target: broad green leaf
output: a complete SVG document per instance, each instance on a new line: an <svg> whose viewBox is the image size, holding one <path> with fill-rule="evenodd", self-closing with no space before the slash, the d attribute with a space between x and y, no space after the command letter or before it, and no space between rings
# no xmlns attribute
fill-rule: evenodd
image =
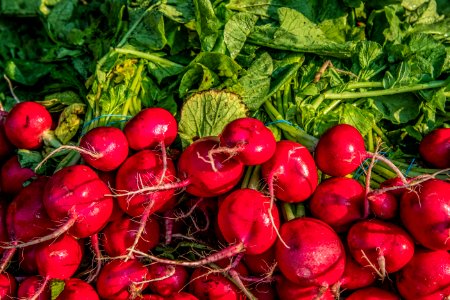
<svg viewBox="0 0 450 300"><path fill-rule="evenodd" d="M193 0L195 7L196 29L200 38L201 43L201 47L203 51L208 51L212 50L215 44L219 34L218 30L221 26L219 19L216 16L212 5L209 0Z"/></svg>
<svg viewBox="0 0 450 300"><path fill-rule="evenodd" d="M222 91L212 90L194 94L186 100L181 111L181 115L179 125L179 135L184 149L198 138L209 136L217 136L229 122L239 118L245 117L247 111L245 106L239 96L233 93Z"/></svg>
<svg viewBox="0 0 450 300"><path fill-rule="evenodd" d="M165 0L158 8L164 15L176 22L181 23L187 23L194 19L195 14L194 9L191 2L183 0Z"/></svg>
<svg viewBox="0 0 450 300"><path fill-rule="evenodd" d="M364 69L368 68L375 62L383 55L383 50L381 45L375 42L369 41L362 41L357 44L356 50L358 58L358 61L361 68Z"/></svg>
<svg viewBox="0 0 450 300"><path fill-rule="evenodd" d="M45 96L44 100L40 101L36 101L36 102L41 104L46 107L49 112L59 112L63 110L66 106L77 103L83 103L83 102L79 95L74 92L69 90L70 91L67 91L59 92L48 95Z"/></svg>
<svg viewBox="0 0 450 300"><path fill-rule="evenodd" d="M34 170L38 164L42 161L43 157L41 153L38 151L32 151L24 149L20 149L17 151L18 159L18 160L22 168L29 168ZM46 170L46 165L44 164L40 169L36 170L37 174L44 174Z"/></svg>
<svg viewBox="0 0 450 300"><path fill-rule="evenodd" d="M150 74L152 74L157 80L160 85L161 81L168 77L174 76L179 74L180 73L184 70L183 66L168 60L164 59L159 59L155 60L149 61L147 63L147 68Z"/></svg>
<svg viewBox="0 0 450 300"><path fill-rule="evenodd" d="M344 104L340 106L341 111L339 123L343 123L351 125L357 128L363 136L367 135L372 128L375 122L374 116L369 112L367 110L361 109L351 104Z"/></svg>
<svg viewBox="0 0 450 300"><path fill-rule="evenodd" d="M137 27L131 34L128 40L130 44L140 49L147 51L150 49L153 50L160 50L165 46L167 41L165 36L165 32L164 21L162 13L158 11L151 11L146 14ZM137 16L131 19L138 18L140 14L140 9L138 14L136 11Z"/></svg>
<svg viewBox="0 0 450 300"><path fill-rule="evenodd" d="M224 32L224 41L227 47L231 57L234 59L238 55L245 43L248 35L252 30L258 18L254 15L247 13L235 13L229 20L225 25Z"/></svg>
<svg viewBox="0 0 450 300"><path fill-rule="evenodd" d="M373 99L373 107L381 113L384 119L390 120L393 124L403 124L408 122L414 119L419 115L418 104L418 99L412 94L408 93L406 94L387 96L383 96L377 97Z"/></svg>
<svg viewBox="0 0 450 300"><path fill-rule="evenodd" d="M198 54L192 62L192 64L199 63L205 66L209 69L215 72L218 76L223 77L237 77L238 73L242 68L228 56L220 53L207 52L203 52Z"/></svg>
<svg viewBox="0 0 450 300"><path fill-rule="evenodd" d="M445 62L447 53L446 52L445 46L433 38L432 36L424 34L414 34L409 36L406 42L414 56L410 58L409 62L412 66L413 69L415 66L419 68L418 72L422 72L422 74L428 74L434 79L438 77L441 73L443 66ZM421 61L427 62L426 63L425 67L420 65Z"/></svg>
<svg viewBox="0 0 450 300"><path fill-rule="evenodd" d="M63 291L65 286L65 282L62 280L53 279L52 281L51 279L50 286L51 300L56 300L58 297Z"/></svg>
<svg viewBox="0 0 450 300"><path fill-rule="evenodd" d="M57 128L55 130L55 136L64 144L68 143L76 134L82 122L81 116L85 114L86 105L79 103L75 103L77 104L72 104L65 108L60 115Z"/></svg>
<svg viewBox="0 0 450 300"><path fill-rule="evenodd" d="M53 69L53 65L47 64L38 63L31 61L15 61L11 60L6 63L5 71L5 75L12 80L22 84L30 86L36 84L39 79L50 73Z"/></svg>
<svg viewBox="0 0 450 300"><path fill-rule="evenodd" d="M215 86L219 83L219 79L218 75L213 72L205 66L199 63L195 63L190 66L188 70L184 73L179 86L179 91L180 97L184 97L191 91L200 91L207 90Z"/></svg>

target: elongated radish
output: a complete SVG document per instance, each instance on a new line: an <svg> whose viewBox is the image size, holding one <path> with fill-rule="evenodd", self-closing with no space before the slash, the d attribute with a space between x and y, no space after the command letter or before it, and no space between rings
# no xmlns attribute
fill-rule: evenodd
<svg viewBox="0 0 450 300"><path fill-rule="evenodd" d="M310 209L313 216L323 221L332 227L337 232L344 232L356 221L364 217L365 190L357 180L344 177L334 177L321 182L317 187L311 198L310 205Z"/></svg>
<svg viewBox="0 0 450 300"><path fill-rule="evenodd" d="M41 289L40 293L35 300L46 300L51 299L51 294L50 290L48 286L45 286L42 290L42 284L44 280L39 275L34 275L26 278L20 283L18 288L17 295L18 299L32 299L32 297L36 296L38 291Z"/></svg>
<svg viewBox="0 0 450 300"><path fill-rule="evenodd" d="M421 141L419 145L419 152L422 157L426 162L435 167L443 169L450 168L450 128L438 128L425 135Z"/></svg>
<svg viewBox="0 0 450 300"><path fill-rule="evenodd" d="M315 285L309 286L304 286L298 285L279 275L276 282L276 286L277 292L279 299L285 299L308 300L334 300L335 298L331 291L328 287L324 286L319 286Z"/></svg>
<svg viewBox="0 0 450 300"><path fill-rule="evenodd" d="M313 158L307 148L298 143L287 140L277 142L275 153L269 160L262 165L261 171L264 178L269 186L270 194L283 201L288 202L299 202L304 201L310 197L316 188L318 181L318 176L316 166Z"/></svg>
<svg viewBox="0 0 450 300"><path fill-rule="evenodd" d="M378 288L374 287L368 287L356 291L349 295L346 299L349 300L400 300L400 297L396 294L392 292Z"/></svg>
<svg viewBox="0 0 450 300"><path fill-rule="evenodd" d="M99 296L95 290L91 285L80 279L76 278L71 278L64 280L64 288L62 292L54 300L77 300L81 299L86 300L99 300Z"/></svg>
<svg viewBox="0 0 450 300"><path fill-rule="evenodd" d="M0 191L9 194L15 195L23 188L23 184L28 180L32 178L36 175L32 169L28 168L22 168L16 154L4 163L1 169L0 186Z"/></svg>
<svg viewBox="0 0 450 300"><path fill-rule="evenodd" d="M18 148L31 150L40 148L43 144L44 140L49 138L49 134L52 124L52 119L50 114L44 106L35 102L22 102L15 105L8 114L4 122L5 133L11 143Z"/></svg>
<svg viewBox="0 0 450 300"><path fill-rule="evenodd" d="M283 224L280 231L281 237L289 247L288 249L280 240L276 241L275 256L280 270L285 277L294 283L304 286L317 286L326 288L337 282L341 277L344 271L345 263L345 251L342 243L335 231L328 225L322 221L312 218L305 217L291 220Z"/></svg>
<svg viewBox="0 0 450 300"><path fill-rule="evenodd" d="M361 266L370 266L378 275L381 279L385 278L387 273L396 272L405 266L411 259L414 253L414 243L410 235L400 227L392 223L374 219L372 220L363 220L356 223L349 230L347 236L347 245L352 256Z"/></svg>
<svg viewBox="0 0 450 300"><path fill-rule="evenodd" d="M403 224L417 242L428 248L436 250L450 250L450 183L446 181L436 179L432 179L422 183L414 189L403 193L400 204L400 215Z"/></svg>
<svg viewBox="0 0 450 300"><path fill-rule="evenodd" d="M189 279L189 274L185 267L158 263L153 263L148 266L149 272L149 287L151 291L160 295L166 297L176 294L183 289L186 285Z"/></svg>

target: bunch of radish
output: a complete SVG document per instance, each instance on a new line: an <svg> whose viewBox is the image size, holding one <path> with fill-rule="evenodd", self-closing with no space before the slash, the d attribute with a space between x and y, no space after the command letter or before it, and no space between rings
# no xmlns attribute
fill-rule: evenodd
<svg viewBox="0 0 450 300"><path fill-rule="evenodd" d="M300 143L289 140L276 140L271 131L259 120L248 117L234 120L225 126L219 135L200 138L177 154L175 143L178 133L177 121L171 113L161 108L146 108L130 119L123 127L96 127L80 137L77 145L61 145L52 134L52 118L46 108L36 102L21 102L0 119L0 207L1 299L301 299L438 299L450 299L450 183L447 175L450 164L450 129L442 128L427 134L418 147L423 163L436 169L439 173L408 177L391 161L380 154L366 151L364 138L353 125L341 124L334 126L321 136L312 154ZM81 159L44 175L38 171L56 152L65 150L79 152ZM16 150L41 150L50 145L54 148L34 170L22 165ZM379 162L391 170L392 175L374 189L371 180L373 166ZM353 176L357 169L370 162L364 182Z"/></svg>

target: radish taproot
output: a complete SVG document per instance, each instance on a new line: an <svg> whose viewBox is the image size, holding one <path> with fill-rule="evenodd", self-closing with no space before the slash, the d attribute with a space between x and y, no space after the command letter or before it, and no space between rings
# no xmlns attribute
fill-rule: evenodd
<svg viewBox="0 0 450 300"><path fill-rule="evenodd" d="M450 168L450 128L438 128L425 135L421 141L418 150L421 156L426 162L435 167L443 169Z"/></svg>
<svg viewBox="0 0 450 300"><path fill-rule="evenodd" d="M392 292L380 288L374 287L368 287L356 291L351 294L347 297L346 296L346 300L400 300L400 297L396 294Z"/></svg>
<svg viewBox="0 0 450 300"><path fill-rule="evenodd" d="M403 193L400 203L400 215L403 225L416 241L425 247L436 250L450 250L450 187L450 183L446 181L437 179L431 179L420 184L413 189Z"/></svg>
<svg viewBox="0 0 450 300"><path fill-rule="evenodd" d="M25 182L31 179L36 176L35 172L32 169L21 166L17 155L14 155L4 163L1 169L0 186L0 191L5 192L3 193L14 195L18 193L22 189Z"/></svg>
<svg viewBox="0 0 450 300"><path fill-rule="evenodd" d="M81 299L86 300L99 300L99 296L95 290L91 285L80 279L76 278L71 278L64 280L64 288L62 292L54 300L77 300Z"/></svg>
<svg viewBox="0 0 450 300"><path fill-rule="evenodd" d="M189 274L185 267L177 265L171 265L159 263L153 263L148 266L149 274L149 287L151 291L159 295L166 297L173 295L177 293L183 289L186 285L189 279Z"/></svg>

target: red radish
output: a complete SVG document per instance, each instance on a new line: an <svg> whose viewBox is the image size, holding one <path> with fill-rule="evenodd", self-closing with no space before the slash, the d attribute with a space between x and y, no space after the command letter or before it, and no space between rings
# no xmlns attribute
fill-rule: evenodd
<svg viewBox="0 0 450 300"><path fill-rule="evenodd" d="M401 178L397 177L395 177L386 180L380 184L380 190L389 189L387 188L391 189L388 192L393 194L396 197L401 197L403 193L407 190L406 188L402 188L404 185ZM413 179L407 177L407 181L409 182Z"/></svg>
<svg viewBox="0 0 450 300"><path fill-rule="evenodd" d="M400 300L400 297L392 292L378 288L374 287L369 287L367 288L361 289L354 292L347 297L346 296L346 300Z"/></svg>
<svg viewBox="0 0 450 300"><path fill-rule="evenodd" d="M299 202L304 201L310 197L316 188L318 181L318 176L316 166L313 158L307 148L300 144L289 140L282 140L277 143L275 153L269 160L262 165L262 175L269 185L270 193L280 200L287 202Z"/></svg>
<svg viewBox="0 0 450 300"><path fill-rule="evenodd" d="M149 272L149 287L151 291L165 297L167 297L175 294L182 290L186 285L189 278L189 275L185 267L181 266L170 265L158 263L153 263L148 266Z"/></svg>
<svg viewBox="0 0 450 300"><path fill-rule="evenodd" d="M279 299L284 299L307 300L334 300L335 298L328 287L322 286L324 287L314 285L310 286L304 286L298 285L290 281L283 277L279 277L276 282L276 286L277 292Z"/></svg>
<svg viewBox="0 0 450 300"><path fill-rule="evenodd" d="M30 276L21 282L18 288L17 297L20 299L32 299L33 296L36 296L36 294L41 288L42 290L42 284L44 280L41 277L37 276ZM36 299L37 300L46 300L51 299L51 294L50 290L47 285L39 295Z"/></svg>
<svg viewBox="0 0 450 300"><path fill-rule="evenodd" d="M95 267L89 273L89 275L85 282L89 283L89 284L96 280L101 270L103 263L103 256L100 248L99 235L98 233L97 233L90 236L90 247L93 253L93 260L95 260Z"/></svg>
<svg viewBox="0 0 450 300"><path fill-rule="evenodd" d="M179 292L181 293L174 294L168 297L166 297L160 300L162 300L198 300L198 298L193 295L189 293L183 292ZM155 299L153 300L157 300L159 299Z"/></svg>
<svg viewBox="0 0 450 300"><path fill-rule="evenodd" d="M37 245L33 245L35 246L31 246L21 249L19 250L21 250L18 255L19 265L21 270L22 270L27 274L37 274L38 272L35 256L36 256L35 250L36 252Z"/></svg>
<svg viewBox="0 0 450 300"><path fill-rule="evenodd" d="M91 285L80 279L76 278L72 278L64 280L64 288L62 292L58 296L55 300L77 300L81 299L86 300L99 300L99 297L97 293Z"/></svg>
<svg viewBox="0 0 450 300"><path fill-rule="evenodd" d="M366 195L369 202L369 207L374 216L380 219L384 219L386 220L395 218L398 214L398 200L394 194L390 192L384 192L380 193L374 192L370 192Z"/></svg>
<svg viewBox="0 0 450 300"><path fill-rule="evenodd" d="M341 278L338 282L333 288L336 292L336 294L343 290L353 290L362 288L367 287L374 283L376 279L373 269L361 265L355 261L351 255L347 251L344 273Z"/></svg>
<svg viewBox="0 0 450 300"><path fill-rule="evenodd" d="M213 164L213 170L215 167L213 156L214 153L226 153L231 156L235 156L245 165L258 165L263 163L270 159L275 152L276 142L274 135L260 120L253 118L248 117L237 119L227 124L224 128L219 136L220 138L220 147L213 149L208 153L208 157Z"/></svg>
<svg viewBox="0 0 450 300"><path fill-rule="evenodd" d="M357 180L344 177L333 177L320 183L313 194L310 203L310 209L313 216L323 221L332 227L337 232L345 232L356 221L364 217L365 189Z"/></svg>
<svg viewBox="0 0 450 300"><path fill-rule="evenodd" d="M275 257L275 247L271 247L264 252L260 254L254 255L250 255L246 253L243 257L243 261L248 268L251 273L257 275L264 275L272 272L274 267L276 266Z"/></svg>
<svg viewBox="0 0 450 300"><path fill-rule="evenodd" d="M105 252L110 256L113 257L125 255L128 253L128 248L132 246L139 228L140 224L130 218L129 216L123 215L122 217L109 223L104 229L101 238L101 243L104 247ZM135 249L146 253L147 252L157 246L159 242L160 228L159 224L155 218L151 217L146 222L145 229Z"/></svg>
<svg viewBox="0 0 450 300"><path fill-rule="evenodd" d="M450 250L450 183L446 181L435 179L431 179L419 184L415 189L404 192L400 204L400 215L403 224L417 242L428 248L436 250Z"/></svg>
<svg viewBox="0 0 450 300"><path fill-rule="evenodd" d="M419 152L422 157L426 162L435 167L443 169L450 168L450 128L439 128L432 131L423 137L419 145Z"/></svg>
<svg viewBox="0 0 450 300"><path fill-rule="evenodd" d="M147 268L142 263L135 259L132 259L127 261L117 260L113 260L104 265L100 273L96 283L96 289L101 299L106 300L122 300L135 299L142 291L146 289L148 285L149 273Z"/></svg>
<svg viewBox="0 0 450 300"><path fill-rule="evenodd" d="M10 142L6 135L4 128L4 124L3 119L0 115L0 162L9 157L9 155L13 153L14 149L14 147Z"/></svg>
<svg viewBox="0 0 450 300"><path fill-rule="evenodd" d="M396 284L399 292L404 300L420 300L447 299L450 295L450 253L446 251L434 251L421 249L416 252L411 260L404 268L400 270L396 277Z"/></svg>
<svg viewBox="0 0 450 300"><path fill-rule="evenodd" d="M218 225L225 239L230 243L241 243L245 248L246 254L261 254L270 248L275 242L277 238L276 232L280 225L279 217L277 207L271 205L270 199L260 192L252 189L238 189L227 196L224 201L219 207L218 218Z"/></svg>
<svg viewBox="0 0 450 300"><path fill-rule="evenodd" d="M178 132L178 128L176 120L170 112L162 108L148 108L142 110L131 119L127 123L124 128L124 132L127 138L129 145L133 150L152 149L161 146L166 147L172 144L176 137Z"/></svg>
<svg viewBox="0 0 450 300"><path fill-rule="evenodd" d="M52 117L45 107L35 102L22 102L15 105L7 115L4 124L5 133L10 142L18 148L31 150L40 148L43 144L44 140L50 138L48 137L52 124Z"/></svg>
<svg viewBox="0 0 450 300"><path fill-rule="evenodd" d="M210 150L219 146L218 138L213 137L208 137L197 140L185 149L179 158L178 165L179 175L185 183L187 192L195 196L202 197L214 197L230 191L239 181L243 175L244 165L233 157L229 157L223 153L218 153L214 155L214 161L217 171L213 170L209 162L205 158Z"/></svg>
<svg viewBox="0 0 450 300"><path fill-rule="evenodd" d="M277 297L277 293L273 284L262 282L260 283L256 283L255 287L251 290L252 294L259 300L273 300L278 299Z"/></svg>
<svg viewBox="0 0 450 300"><path fill-rule="evenodd" d="M134 299L139 300L166 300L169 298L162 297L158 295L152 294L146 294L144 295L139 295Z"/></svg>
<svg viewBox="0 0 450 300"><path fill-rule="evenodd" d="M200 300L208 300L212 299L229 300L238 300L245 299L243 295L235 285L229 280L219 273L215 272L211 272L211 270L203 267L195 268L191 276L189 287L191 293L196 296Z"/></svg>
<svg viewBox="0 0 450 300"><path fill-rule="evenodd" d="M289 247L288 249L280 240L276 241L275 256L280 270L285 277L294 283L304 286L313 286L327 287L337 282L341 277L344 271L345 263L345 251L342 243L335 231L327 224L317 219L305 217L294 219L285 223L281 227L281 237Z"/></svg>
<svg viewBox="0 0 450 300"><path fill-rule="evenodd" d="M5 193L10 194L16 194L23 188L23 184L28 180L33 178L36 174L32 169L28 168L22 168L19 162L17 155L15 155L4 163L1 169L0 186L0 190Z"/></svg>
<svg viewBox="0 0 450 300"><path fill-rule="evenodd" d="M315 161L319 169L324 173L331 176L345 176L355 171L366 158L375 158L385 163L395 171L400 178L405 182L404 177L395 165L383 156L373 153L367 152L365 148L364 140L359 131L353 126L346 124L338 124L327 130L320 138L315 149Z"/></svg>
<svg viewBox="0 0 450 300"><path fill-rule="evenodd" d="M407 264L414 254L414 244L412 238L399 226L384 221L373 219L375 220L365 220L355 223L348 232L347 237L347 243L352 256L361 266L370 266L383 280L386 276L386 272L390 273L398 271Z"/></svg>
<svg viewBox="0 0 450 300"><path fill-rule="evenodd" d="M13 275L4 272L0 274L0 299L14 299L16 295L17 291L17 284L16 280Z"/></svg>
<svg viewBox="0 0 450 300"><path fill-rule="evenodd" d="M98 171L97 173L100 179L111 189L115 189L116 173L114 172L106 172ZM113 199L113 212L111 213L110 220L108 221L113 221L121 217L124 213L124 212L120 207L116 198L115 196Z"/></svg>
<svg viewBox="0 0 450 300"><path fill-rule="evenodd" d="M7 207L8 205L5 199L3 199L0 195L0 242L1 244L6 243L9 241L9 236L7 232L6 222L7 212ZM0 254L2 254L4 250L4 249L0 247Z"/></svg>

